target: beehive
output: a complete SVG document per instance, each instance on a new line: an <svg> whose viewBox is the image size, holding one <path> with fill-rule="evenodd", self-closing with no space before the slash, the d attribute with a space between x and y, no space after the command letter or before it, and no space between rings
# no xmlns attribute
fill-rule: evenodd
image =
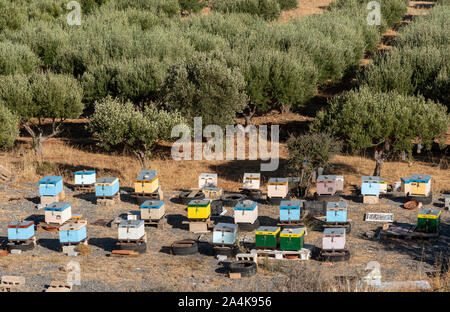
<svg viewBox="0 0 450 312"><path fill-rule="evenodd" d="M419 175L415 174L410 177L401 178L402 188L402 192L407 196L429 196L431 193L431 175Z"/></svg>
<svg viewBox="0 0 450 312"><path fill-rule="evenodd" d="M347 222L347 203L344 201L339 201L335 202L328 202L327 204L326 221L329 222Z"/></svg>
<svg viewBox="0 0 450 312"><path fill-rule="evenodd" d="M317 190L316 191L318 195L335 195L337 191L338 192L343 191L344 180L343 176L327 175L320 175L317 179L316 186Z"/></svg>
<svg viewBox="0 0 450 312"><path fill-rule="evenodd" d="M341 250L345 249L346 237L345 229L343 228L325 228L323 234L322 245L322 249L325 250Z"/></svg>
<svg viewBox="0 0 450 312"><path fill-rule="evenodd" d="M243 189L250 190L259 190L260 188L260 173L244 173L243 184Z"/></svg>
<svg viewBox="0 0 450 312"><path fill-rule="evenodd" d="M302 228L287 228L282 230L280 234L280 249L284 251L285 250L298 251L302 249L304 244L305 227L300 227Z"/></svg>
<svg viewBox="0 0 450 312"><path fill-rule="evenodd" d="M268 182L268 195L266 195L270 198L285 198L288 194L289 191L288 186L288 179L286 178L270 178Z"/></svg>
<svg viewBox="0 0 450 312"><path fill-rule="evenodd" d="M62 224L69 220L72 217L71 204L67 202L54 202L44 208L45 222L47 223L51 223Z"/></svg>
<svg viewBox="0 0 450 312"><path fill-rule="evenodd" d="M219 223L214 227L213 234L213 244L222 245L233 245L236 243L238 230L238 225L236 224L224 223Z"/></svg>
<svg viewBox="0 0 450 312"><path fill-rule="evenodd" d="M75 185L93 185L96 181L96 171L94 170L85 170L81 171L77 171L74 175Z"/></svg>
<svg viewBox="0 0 450 312"><path fill-rule="evenodd" d="M63 180L62 176L47 176L45 177L39 181L39 190L40 196L56 196L62 192L63 190Z"/></svg>
<svg viewBox="0 0 450 312"><path fill-rule="evenodd" d="M202 173L199 175L198 186L201 189L207 186L210 187L217 187L218 183L218 177L216 173Z"/></svg>
<svg viewBox="0 0 450 312"><path fill-rule="evenodd" d="M114 177L103 177L105 178L100 178L95 184L95 195L98 197L112 197L116 195L119 191L119 179Z"/></svg>
<svg viewBox="0 0 450 312"><path fill-rule="evenodd" d="M146 220L158 220L162 218L165 214L165 206L164 201L158 200L148 200L141 204L140 207L140 211L141 219Z"/></svg>
<svg viewBox="0 0 450 312"><path fill-rule="evenodd" d="M205 195L206 198L211 199L219 199L223 193L223 191L221 188L205 186L202 190L202 191Z"/></svg>
<svg viewBox="0 0 450 312"><path fill-rule="evenodd" d="M380 177L376 176L362 176L361 191L362 196L369 195L379 196L380 192Z"/></svg>
<svg viewBox="0 0 450 312"><path fill-rule="evenodd" d="M418 218L417 229L421 231L432 233L438 232L439 230L440 222L441 210L437 209L421 209L421 210L418 215Z"/></svg>
<svg viewBox="0 0 450 312"><path fill-rule="evenodd" d="M209 200L193 200L188 203L188 219L207 219L210 217L211 213L211 201Z"/></svg>
<svg viewBox="0 0 450 312"><path fill-rule="evenodd" d="M301 217L301 204L299 200L294 200L290 201L281 201L280 206L280 221L299 221Z"/></svg>
<svg viewBox="0 0 450 312"><path fill-rule="evenodd" d="M159 183L159 178L156 170L141 170L139 174L139 175L135 181L134 186L135 192L138 193L150 194L154 192L158 189Z"/></svg>
<svg viewBox="0 0 450 312"><path fill-rule="evenodd" d="M142 220L125 220L120 223L118 229L118 239L120 240L129 241L133 241L140 240L145 234L144 221Z"/></svg>
<svg viewBox="0 0 450 312"><path fill-rule="evenodd" d="M260 248L276 248L278 245L280 237L280 233L281 229L280 227L268 226L260 226L255 232L255 247Z"/></svg>
<svg viewBox="0 0 450 312"><path fill-rule="evenodd" d="M247 223L254 224L258 217L258 203L250 200L243 200L245 201L238 202L238 203L234 208L234 219L235 223Z"/></svg>
<svg viewBox="0 0 450 312"><path fill-rule="evenodd" d="M59 228L59 237L60 243L78 243L82 241L87 238L86 222L68 222L68 223Z"/></svg>
<svg viewBox="0 0 450 312"><path fill-rule="evenodd" d="M8 239L11 240L27 240L34 236L35 235L34 222L32 221L12 221L8 226Z"/></svg>

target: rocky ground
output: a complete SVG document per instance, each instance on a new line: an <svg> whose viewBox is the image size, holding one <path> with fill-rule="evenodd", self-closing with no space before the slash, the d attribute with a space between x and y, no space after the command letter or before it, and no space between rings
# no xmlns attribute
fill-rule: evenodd
<svg viewBox="0 0 450 312"><path fill-rule="evenodd" d="M362 272L369 261L375 260L380 263L384 281L422 279L428 278L425 273L439 268L443 257L448 256L448 247L450 232L449 211L442 211L441 237L430 241L381 241L376 238L369 239L366 235L382 224L364 221L364 213L369 212L394 212L396 221L415 224L418 212L402 209L403 199L382 199L378 205L364 205L356 198L344 196L349 204L349 217L353 223L352 230L347 239L347 246L351 253L351 261L331 264L314 261L261 261L258 274L246 279L245 283L227 277L222 263L213 257L211 247L207 242L212 240L212 234L203 235L199 254L192 256L175 256L170 254L168 247L175 240L187 238L198 238L198 234L190 233L181 222L187 220L185 206L175 203L176 192L164 193L169 224L165 229L147 228L149 240L147 253L136 258L122 258L108 257L117 239L117 230L109 227L97 226L90 224L99 219L113 219L123 213L139 210L137 205L127 194L128 189L122 189L122 203L112 207L96 206L94 195L80 195L65 186L66 200L71 202L73 214L81 214L88 222L89 254L70 258L58 251L59 243L57 233L41 231L37 233L38 245L34 250L19 254L0 257L0 275L21 275L26 277L26 291L43 291L52 280L66 281L68 272L66 266L72 260L79 261L81 269L81 285L75 285L73 291L275 291L292 290L296 291L321 290L320 285L312 284L308 274L314 276L313 281L336 276L355 276ZM43 220L43 210L36 209L39 198L37 182L0 186L0 240L7 240L7 224L11 221L21 219L33 220L37 223ZM261 225L276 225L278 214L278 206L260 205L259 212ZM309 224L305 243L321 247L321 233ZM233 222L233 210L227 207L228 213L218 221ZM441 198L436 198L431 206L442 209L443 203ZM253 233L242 233L251 238Z"/></svg>

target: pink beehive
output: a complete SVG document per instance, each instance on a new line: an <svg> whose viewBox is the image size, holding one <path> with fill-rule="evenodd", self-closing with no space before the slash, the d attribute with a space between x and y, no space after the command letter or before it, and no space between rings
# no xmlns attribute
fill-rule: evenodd
<svg viewBox="0 0 450 312"><path fill-rule="evenodd" d="M345 249L346 236L344 228L325 228L323 234L322 245L322 249L325 250L341 250Z"/></svg>
<svg viewBox="0 0 450 312"><path fill-rule="evenodd" d="M322 175L317 178L316 188L317 186L317 194L320 195L333 195L337 192L343 191L344 185L344 181L343 176L326 175Z"/></svg>

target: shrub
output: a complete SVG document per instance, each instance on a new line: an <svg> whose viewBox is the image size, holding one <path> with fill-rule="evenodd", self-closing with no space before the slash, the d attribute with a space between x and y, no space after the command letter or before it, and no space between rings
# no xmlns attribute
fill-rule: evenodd
<svg viewBox="0 0 450 312"><path fill-rule="evenodd" d="M246 13L259 16L269 21L273 20L279 17L280 13L280 6L276 0L214 0L212 3L212 8L218 12L227 13Z"/></svg>
<svg viewBox="0 0 450 312"><path fill-rule="evenodd" d="M19 136L19 129L18 125L19 121L16 115L14 114L5 106L0 102L0 149L3 149L12 147L15 141Z"/></svg>
<svg viewBox="0 0 450 312"><path fill-rule="evenodd" d="M0 1L0 33L5 30L9 29L14 30L20 29L23 24L25 24L27 17L22 7L21 7L10 1Z"/></svg>
<svg viewBox="0 0 450 312"><path fill-rule="evenodd" d="M289 10L297 7L298 5L299 0L278 0L279 5L281 10Z"/></svg>
<svg viewBox="0 0 450 312"><path fill-rule="evenodd" d="M222 126L230 124L234 124L234 119L236 112L240 112L245 106L247 102L247 97L245 94L245 82L243 77L238 69L231 69L227 67L224 61L212 58L204 54L199 54L188 60L180 62L170 67L168 73L163 89L164 96L163 100L166 107L171 110L179 110L192 123L194 117L203 117L203 124L216 124Z"/></svg>
<svg viewBox="0 0 450 312"><path fill-rule="evenodd" d="M146 10L154 12L160 15L164 15L170 17L180 14L180 6L177 0L154 0L150 1L146 0L117 0L114 4L115 7L122 10L126 9L131 8L142 10Z"/></svg>
<svg viewBox="0 0 450 312"><path fill-rule="evenodd" d="M0 75L7 75L17 73L30 73L34 71L38 66L40 62L39 58L34 54L28 46L20 44L15 44L8 41L0 42Z"/></svg>
<svg viewBox="0 0 450 312"><path fill-rule="evenodd" d="M143 168L147 167L146 159L150 156L155 143L159 140L170 140L171 130L173 126L185 122L179 113L175 111L171 113L161 110L158 111L154 106L147 106L143 112L136 111L134 105L130 102L123 102L108 96L101 101L95 103L95 113L91 116L88 128L95 137L101 139L101 145L109 150L110 148L124 145L131 149L141 162Z"/></svg>
<svg viewBox="0 0 450 312"><path fill-rule="evenodd" d="M394 152L405 150L411 152L414 140L419 139L424 145L429 147L435 139L439 139L446 132L449 125L449 119L444 106L429 100L427 101L421 96L417 97L401 95L395 92L382 93L370 91L367 87L359 90L352 90L336 98L330 99L327 111L321 111L312 125L312 129L326 131L337 137L341 138L354 152L383 143L388 140Z"/></svg>
<svg viewBox="0 0 450 312"><path fill-rule="evenodd" d="M204 1L202 0L178 0L179 5L181 10L183 11L194 12L196 13L200 11L205 5Z"/></svg>

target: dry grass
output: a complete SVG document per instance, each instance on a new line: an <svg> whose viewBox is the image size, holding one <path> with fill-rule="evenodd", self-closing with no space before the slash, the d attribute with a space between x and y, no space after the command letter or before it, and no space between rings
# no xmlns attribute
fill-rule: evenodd
<svg viewBox="0 0 450 312"><path fill-rule="evenodd" d="M301 0L298 4L297 8L285 11L282 11L280 18L280 22L285 23L292 19L304 16L307 16L317 14L321 14L332 1L333 0Z"/></svg>

